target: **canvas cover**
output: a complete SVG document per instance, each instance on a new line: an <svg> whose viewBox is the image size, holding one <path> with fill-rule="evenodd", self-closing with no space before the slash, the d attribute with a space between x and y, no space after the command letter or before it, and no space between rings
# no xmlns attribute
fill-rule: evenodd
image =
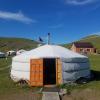
<svg viewBox="0 0 100 100"><path fill-rule="evenodd" d="M63 83L72 82L73 82L80 78L89 78L90 76L90 65L88 60L85 62L81 61L83 62L74 62L76 61L72 62L68 62L68 60L64 60L66 59L62 60L62 69Z"/></svg>
<svg viewBox="0 0 100 100"><path fill-rule="evenodd" d="M66 48L60 46L54 45L43 45L45 46L41 46L37 48L24 53L20 55L14 57L13 60L13 61L26 62L30 62L30 57L31 59L34 58L32 59L36 58L34 59L38 58L36 59L41 58L67 58L72 60L73 59L78 59L78 62L80 58L84 59L88 58L87 57L74 52Z"/></svg>
<svg viewBox="0 0 100 100"><path fill-rule="evenodd" d="M73 81L74 81L79 78L82 77L86 77L90 75L90 73L88 57L81 55L77 53L71 51L63 47L54 45L45 45L43 46L42 46L27 52L20 55L14 57L12 60L11 77L14 81L17 81L22 79L26 80L30 80L30 59L47 58L60 58L62 62L62 75L63 79L62 77L64 83L70 81L68 80Z"/></svg>

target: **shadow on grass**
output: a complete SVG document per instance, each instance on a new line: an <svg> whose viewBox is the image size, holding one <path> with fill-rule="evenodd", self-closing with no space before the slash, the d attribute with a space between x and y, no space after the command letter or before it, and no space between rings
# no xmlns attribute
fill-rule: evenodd
<svg viewBox="0 0 100 100"><path fill-rule="evenodd" d="M92 80L100 81L100 71L91 70L92 79L91 77Z"/></svg>

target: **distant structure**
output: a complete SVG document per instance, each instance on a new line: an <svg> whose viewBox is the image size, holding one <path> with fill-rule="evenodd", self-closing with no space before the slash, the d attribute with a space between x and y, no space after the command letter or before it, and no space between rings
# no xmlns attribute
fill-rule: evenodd
<svg viewBox="0 0 100 100"><path fill-rule="evenodd" d="M12 50L11 50L6 53L8 57L9 56L15 56L16 55L16 51Z"/></svg>
<svg viewBox="0 0 100 100"><path fill-rule="evenodd" d="M0 58L4 58L5 57L5 53L1 52L0 53Z"/></svg>
<svg viewBox="0 0 100 100"><path fill-rule="evenodd" d="M87 42L76 42L72 44L71 50L75 52L82 53L87 53L85 54L91 53L95 53L96 51L96 50L92 44L93 43Z"/></svg>

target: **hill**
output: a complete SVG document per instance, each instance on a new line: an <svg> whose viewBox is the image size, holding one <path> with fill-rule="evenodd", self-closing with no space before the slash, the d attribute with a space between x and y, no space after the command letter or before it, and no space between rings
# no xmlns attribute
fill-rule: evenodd
<svg viewBox="0 0 100 100"><path fill-rule="evenodd" d="M79 39L81 40L75 41L73 42L91 42L94 46L95 48L100 49L100 43L99 45L100 41L100 35L89 35L91 36L86 36L86 37ZM62 46L69 48L71 47L72 43L68 43L70 44L65 44Z"/></svg>
<svg viewBox="0 0 100 100"><path fill-rule="evenodd" d="M0 51L4 51L2 52L6 51L5 52L9 50L11 50L24 49L29 50L33 48L37 47L38 42L37 42L33 40L22 38L10 38L0 37Z"/></svg>

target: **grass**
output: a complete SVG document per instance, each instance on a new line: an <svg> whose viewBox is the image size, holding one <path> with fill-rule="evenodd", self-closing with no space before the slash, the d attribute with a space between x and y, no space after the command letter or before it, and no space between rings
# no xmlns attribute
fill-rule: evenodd
<svg viewBox="0 0 100 100"><path fill-rule="evenodd" d="M8 38L4 37L0 37L0 51L5 52L10 51L8 50L13 50L24 49L29 50L33 48L37 47L38 43L36 41L28 39L22 38L9 38L11 37Z"/></svg>
<svg viewBox="0 0 100 100"><path fill-rule="evenodd" d="M70 91L70 95L66 95L62 97L62 100L66 100L67 97L67 100L99 100L100 96L100 55L89 55L90 65L91 63L91 68L92 72L95 72L94 76L95 74L94 80L90 81L91 82L84 84L72 85L68 85L66 86L65 84L65 89L66 87L69 93Z"/></svg>
<svg viewBox="0 0 100 100"><path fill-rule="evenodd" d="M41 88L35 87L31 88L27 85L23 86L19 86L19 85L14 83L10 78L10 68L6 66L9 66L11 63L11 58L9 58L6 60L5 58L1 58L0 61L0 69L1 69L3 70L0 70L0 100L18 100L16 99L21 100L41 100L40 97L41 99L41 94L35 94L33 93L37 91ZM1 68L5 68L3 69ZM9 96L10 95L12 96Z"/></svg>
<svg viewBox="0 0 100 100"><path fill-rule="evenodd" d="M9 98L8 100L13 100L10 98L9 95L13 95L11 96L13 99L14 100L17 100L15 99L14 98L14 97L16 98L18 95L18 99L21 100L25 100L26 98L30 98L27 100L40 100L41 96L41 94L37 94L39 95L35 94L33 95L34 92L40 89L38 87L34 87L32 88L26 85L27 86L19 86L13 82L10 78L10 68L6 67L9 65L11 65L11 60L10 56L7 60L4 58L0 59L0 69L5 68L2 70L0 70L0 98L2 98L2 100L6 100L7 96ZM72 92L77 90L78 91L82 91L86 89L92 89L96 91L96 92L100 90L100 78L99 78L96 80L90 81L89 83L80 85L70 86L69 87L67 86L71 91ZM91 70L95 71L96 72L100 73L100 55L89 55L90 62L91 66ZM98 77L100 77L100 74L98 74ZM35 96L36 98L33 97ZM73 98L72 100L74 100ZM76 100L78 100L77 98ZM31 97L28 97L29 96Z"/></svg>
<svg viewBox="0 0 100 100"><path fill-rule="evenodd" d="M71 95L66 95L62 97L62 100L66 100L67 97L67 100L99 100L100 96L100 55L89 55L89 58L91 66L92 73L95 72L94 76L95 74L94 80L93 80L88 83L84 84L72 85L68 85L64 87L67 88L67 89L70 94Z"/></svg>
<svg viewBox="0 0 100 100"><path fill-rule="evenodd" d="M91 66L91 70L100 71L100 55L89 55L90 62Z"/></svg>
<svg viewBox="0 0 100 100"><path fill-rule="evenodd" d="M10 78L10 68L5 68L7 69L0 70L0 94L4 94L9 93L11 92L11 93L17 90L19 87L15 86L11 79ZM1 59L0 60L0 68L5 67L11 64L11 58L8 58L8 60L5 60L5 58ZM8 91L9 89L9 92Z"/></svg>

